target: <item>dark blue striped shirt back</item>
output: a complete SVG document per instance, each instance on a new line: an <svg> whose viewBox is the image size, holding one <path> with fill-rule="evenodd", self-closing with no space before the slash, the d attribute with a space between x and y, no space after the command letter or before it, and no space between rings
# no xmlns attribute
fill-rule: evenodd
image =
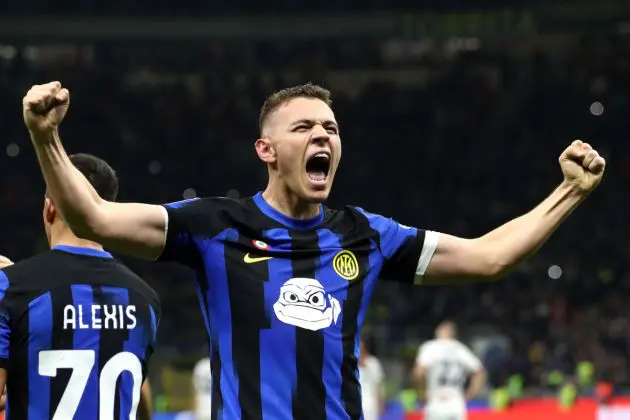
<svg viewBox="0 0 630 420"><path fill-rule="evenodd" d="M149 359L153 351L161 309L159 299L153 290L134 274L104 251L82 248L62 246L6 268L0 274L0 366L8 371L7 419L68 419L135 420L142 382L146 376Z"/></svg>

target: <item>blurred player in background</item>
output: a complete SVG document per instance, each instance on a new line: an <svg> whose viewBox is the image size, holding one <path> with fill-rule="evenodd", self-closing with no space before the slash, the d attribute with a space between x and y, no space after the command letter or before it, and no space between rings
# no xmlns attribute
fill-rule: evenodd
<svg viewBox="0 0 630 420"><path fill-rule="evenodd" d="M43 212L44 226L52 250L1 269L0 274L0 388L7 390L6 418L36 420L95 419L150 420L150 389L143 383L154 344L160 313L160 302L154 291L130 270L118 262L97 243L76 237L67 226L51 198L46 194ZM89 181L99 195L110 200L116 200L118 185L115 173L107 163L91 155L79 154L70 157L70 161Z"/></svg>
<svg viewBox="0 0 630 420"><path fill-rule="evenodd" d="M194 412L195 416L195 420L211 420L211 392L212 380L211 363L209 358L203 358L196 363L193 372L193 384L195 395L195 408Z"/></svg>
<svg viewBox="0 0 630 420"><path fill-rule="evenodd" d="M464 420L466 416L466 401L473 399L484 386L486 376L485 371L480 361L469 348L456 339L457 331L454 323L448 321L440 324L436 330L436 338L423 344L419 349L413 374L419 385L425 385L426 395L426 402L424 414L426 420ZM469 386L465 390L465 384L469 378Z"/></svg>
<svg viewBox="0 0 630 420"><path fill-rule="evenodd" d="M359 366L361 390L363 412L364 420L378 420L383 413L385 408L385 402L383 390L383 384L384 376L382 366L378 358L371 354L366 343L365 339L361 339L360 344Z"/></svg>
<svg viewBox="0 0 630 420"><path fill-rule="evenodd" d="M49 189L74 232L120 252L142 258L168 260L184 264L196 271L197 290L211 345L212 381L212 411L227 418L258 418L323 420L327 418L361 418L362 407L358 374L358 336L377 279L394 279L411 284L446 283L460 280L473 281L503 276L540 248L556 228L601 181L606 161L587 143L575 141L559 155L563 178L559 186L533 210L478 238L463 238L403 225L391 219L349 205L340 210L325 207L341 157L341 131L334 114L329 90L310 84L292 87L272 94L263 104L259 118L259 136L254 145L257 156L268 168L267 188L252 197L236 200L218 197L187 200L161 206L137 203L115 203L102 199L69 161L60 140L58 128L70 105L70 93L58 82L32 86L23 99L23 115ZM534 167L538 163L527 160L522 164ZM385 138L381 147L392 147Z"/></svg>
<svg viewBox="0 0 630 420"><path fill-rule="evenodd" d="M186 411L180 412L175 416L175 420L209 420L212 418L211 397L212 376L210 358L202 358L194 366L192 374L192 381L194 396L194 407L192 411Z"/></svg>

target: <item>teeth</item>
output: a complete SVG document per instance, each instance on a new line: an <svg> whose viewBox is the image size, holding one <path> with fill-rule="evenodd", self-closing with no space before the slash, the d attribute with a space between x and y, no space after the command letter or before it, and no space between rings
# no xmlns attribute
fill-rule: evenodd
<svg viewBox="0 0 630 420"><path fill-rule="evenodd" d="M328 159L330 157L327 154L322 152L323 153L319 153L314 156L316 157L320 157Z"/></svg>

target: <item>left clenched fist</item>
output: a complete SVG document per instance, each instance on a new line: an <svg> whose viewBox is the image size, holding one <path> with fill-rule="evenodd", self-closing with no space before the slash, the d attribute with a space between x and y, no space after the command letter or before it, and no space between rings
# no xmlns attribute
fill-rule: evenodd
<svg viewBox="0 0 630 420"><path fill-rule="evenodd" d="M591 191L600 183L605 170L605 160L591 145L580 140L576 140L560 155L559 162L566 182L577 188L581 192L587 193Z"/></svg>

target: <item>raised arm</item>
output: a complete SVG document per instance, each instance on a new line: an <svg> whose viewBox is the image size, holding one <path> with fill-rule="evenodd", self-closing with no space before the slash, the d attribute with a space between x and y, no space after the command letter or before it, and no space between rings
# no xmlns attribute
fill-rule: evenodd
<svg viewBox="0 0 630 420"><path fill-rule="evenodd" d="M605 168L605 160L587 143L577 140L572 143L561 155L559 160L565 180L541 203L528 213L509 222L481 237L474 239L466 239L440 234L432 257L424 273L422 283L443 283L455 280L470 280L501 277L506 274L522 261L536 252L559 226L565 218L569 216L600 182Z"/></svg>
<svg viewBox="0 0 630 420"><path fill-rule="evenodd" d="M27 93L23 100L23 115L36 151L49 193L59 208L66 222L77 236L98 242L108 248L127 254L142 258L154 259L159 256L165 244L165 210L162 206L136 203L115 203L102 200L85 177L73 166L61 143L58 131L58 127L67 112L70 102L69 91L63 88L59 82L53 82L46 84L33 86Z"/></svg>
<svg viewBox="0 0 630 420"><path fill-rule="evenodd" d="M478 238L466 239L431 231L407 227L389 219L360 210L367 218L372 229L378 232L380 249L385 261L380 277L418 284L450 284L492 279L503 276L528 257L535 253L559 226L595 188L601 181L605 168L605 161L589 144L576 140L561 155L559 161L565 180L541 203L527 214L521 216Z"/></svg>

